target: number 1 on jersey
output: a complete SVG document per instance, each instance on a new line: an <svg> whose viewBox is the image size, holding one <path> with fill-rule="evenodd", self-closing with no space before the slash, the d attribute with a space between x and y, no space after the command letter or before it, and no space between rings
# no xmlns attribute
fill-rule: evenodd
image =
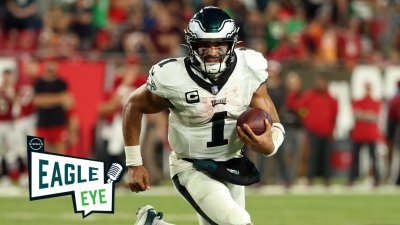
<svg viewBox="0 0 400 225"><path fill-rule="evenodd" d="M228 144L228 139L224 139L224 132L225 118L227 115L227 111L222 111L224 112L219 112L215 113L211 119L212 125L212 138L211 142L207 142L207 147L214 147Z"/></svg>

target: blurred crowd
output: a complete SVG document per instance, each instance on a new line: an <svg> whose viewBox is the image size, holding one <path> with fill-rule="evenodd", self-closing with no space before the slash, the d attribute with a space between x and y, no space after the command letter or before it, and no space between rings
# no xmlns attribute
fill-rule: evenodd
<svg viewBox="0 0 400 225"><path fill-rule="evenodd" d="M276 165L277 181L289 188L302 176L310 186L317 176L321 176L325 185L330 185L333 172L331 167L333 135L338 112L338 101L328 91L329 80L324 73L316 74L314 86L304 91L303 75L294 70L283 73L282 62L296 62L320 68L340 67L350 71L358 64L371 64L383 66L400 64L400 1L394 0L222 0L51 0L46 1L28 0L6 0L0 2L0 56L14 57L20 62L16 70L5 69L1 74L0 83L0 139L1 179L9 177L13 180L26 180L26 146L14 144L25 142L24 136L34 134L45 137L49 151L65 154L79 151L79 129L80 122L68 82L58 76L58 61L79 59L104 60L112 65L112 69L107 69L102 101L95 116L98 120L93 130L93 140L92 157L106 162L106 166L115 160L124 163L121 115L122 106L129 93L145 83L147 75L144 71L152 64L168 57L178 57L186 54L183 30L194 13L206 5L218 6L230 14L240 27L240 45L262 52L269 61L269 73L268 86L271 97L287 130L287 136L280 152L272 159L254 156L261 173L270 164ZM400 115L396 98L382 102L372 99L367 93L364 99L352 103L355 125L349 137L351 144L351 161L345 183L352 185L360 175L371 177L375 186L386 182L391 173L392 150L398 141L396 125ZM165 160L169 150L166 134L167 112L146 116L143 125L142 141L144 160L150 171L153 185L166 178ZM360 152L364 145L368 147L371 160L371 168L363 175L360 171ZM389 107L389 128L379 129L378 121L383 104ZM378 143L385 143L389 150L383 161L379 159L377 148ZM261 184L271 183L266 173ZM366 84L365 93L370 88ZM12 133L13 128L19 132Z"/></svg>
<svg viewBox="0 0 400 225"><path fill-rule="evenodd" d="M240 39L244 45L262 52L269 58L279 60L307 61L319 66L340 65L351 68L358 63L395 64L399 62L400 37L400 2L396 0L285 0L278 1L270 0L151 0L146 1L136 0L49 0L45 1L27 0L7 0L0 3L1 28L0 33L0 48L7 53L29 52L42 57L82 57L83 55L93 57L106 57L115 52L127 56L137 56L144 60L156 62L165 57L182 55L186 50L180 46L184 41L183 31L188 21L195 12L205 5L215 5L227 11L240 26Z"/></svg>

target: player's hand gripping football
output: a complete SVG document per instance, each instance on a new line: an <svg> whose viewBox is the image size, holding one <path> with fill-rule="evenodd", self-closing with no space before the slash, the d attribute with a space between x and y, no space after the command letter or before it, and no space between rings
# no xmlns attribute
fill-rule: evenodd
<svg viewBox="0 0 400 225"><path fill-rule="evenodd" d="M260 135L256 135L247 124L244 124L245 133L240 126L237 126L237 132L239 137L246 146L252 150L265 155L268 155L273 152L274 148L274 144L272 139L271 124L267 119L264 120L265 126L265 132Z"/></svg>
<svg viewBox="0 0 400 225"><path fill-rule="evenodd" d="M150 189L149 182L149 176L146 168L142 165L143 166L128 166L128 185L132 192L136 192L136 193Z"/></svg>

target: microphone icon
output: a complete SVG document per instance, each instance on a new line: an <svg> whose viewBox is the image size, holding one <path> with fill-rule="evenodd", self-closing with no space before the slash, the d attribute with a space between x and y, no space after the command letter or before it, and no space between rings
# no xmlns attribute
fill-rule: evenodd
<svg viewBox="0 0 400 225"><path fill-rule="evenodd" d="M120 164L116 163L112 163L108 172L107 173L108 178L107 183L112 183L118 179L121 174L123 170L123 168Z"/></svg>

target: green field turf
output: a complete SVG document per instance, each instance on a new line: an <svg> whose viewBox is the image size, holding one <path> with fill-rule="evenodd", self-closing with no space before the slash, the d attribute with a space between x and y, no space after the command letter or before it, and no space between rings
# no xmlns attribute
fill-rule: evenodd
<svg viewBox="0 0 400 225"><path fill-rule="evenodd" d="M371 194L359 195L346 194L288 195L266 195L250 194L247 198L247 208L251 214L254 224L259 225L400 225L400 194ZM193 225L197 224L196 216L191 207L178 196L153 196L125 193L116 195L115 214L93 214L82 220L81 214L75 214L73 208L71 197L67 196L50 199L46 199L35 201L29 201L27 196L19 197L0 197L0 225L65 225L69 224L124 225L133 225L137 208L145 204L152 204L159 210L164 212L165 217L169 222L181 225Z"/></svg>

